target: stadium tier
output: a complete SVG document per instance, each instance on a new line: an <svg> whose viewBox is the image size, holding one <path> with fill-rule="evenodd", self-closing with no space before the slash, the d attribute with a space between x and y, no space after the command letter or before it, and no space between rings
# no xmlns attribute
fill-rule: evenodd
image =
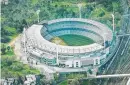
<svg viewBox="0 0 130 85"><path fill-rule="evenodd" d="M26 30L23 35L22 43L25 43L26 45L27 46L23 46L27 48L27 52L29 55L29 57L31 57L37 60L42 63L44 63L50 65L55 65L64 64L66 68L67 67L78 67L92 65L99 65L101 60L102 62L106 57L106 54L102 53L105 49L110 49L108 48L110 47L105 48L104 44L104 40L105 41L111 42L113 37L113 33L112 32L108 27L103 24L99 23L99 22L87 19L71 18L66 18L62 19L58 19L49 21L46 23L39 24L35 24L30 27L27 29ZM67 46L59 45L57 39L57 43L53 43L49 41L52 39L52 38L64 35L68 35L67 34L79 35L87 37L93 40L95 42L89 45L77 46ZM108 51L107 53L109 53L109 51L110 50L105 50ZM76 66L77 62L79 64ZM104 57L105 54L105 58ZM70 41L71 43L71 40Z"/></svg>

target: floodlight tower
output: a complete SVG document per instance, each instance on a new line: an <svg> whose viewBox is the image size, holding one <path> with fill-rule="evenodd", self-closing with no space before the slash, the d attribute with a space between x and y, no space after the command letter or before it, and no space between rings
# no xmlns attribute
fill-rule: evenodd
<svg viewBox="0 0 130 85"><path fill-rule="evenodd" d="M38 24L40 20L39 21L39 16L40 10L37 10L36 12L38 16Z"/></svg>
<svg viewBox="0 0 130 85"><path fill-rule="evenodd" d="M112 18L113 28L113 34L115 30L115 26L113 25L115 25L114 21L115 23L115 18L114 14L111 14Z"/></svg>
<svg viewBox="0 0 130 85"><path fill-rule="evenodd" d="M82 18L82 13L81 12L82 4L81 3L77 4L77 5L79 9L79 18Z"/></svg>
<svg viewBox="0 0 130 85"><path fill-rule="evenodd" d="M27 51L26 46L26 28L24 26L23 30L23 34L24 38L23 37L24 41L23 39L24 43L24 48L25 58L26 56L26 49Z"/></svg>
<svg viewBox="0 0 130 85"><path fill-rule="evenodd" d="M58 45L60 42L60 40L56 40L58 41L55 41L56 45L56 60L58 66L59 64L59 59L58 52L59 50Z"/></svg>
<svg viewBox="0 0 130 85"><path fill-rule="evenodd" d="M56 45L56 52L57 50L56 55L56 59L57 65L59 65L59 61L58 54L58 45Z"/></svg>
<svg viewBox="0 0 130 85"><path fill-rule="evenodd" d="M24 59L24 63L27 63L27 54L26 41L26 28L24 26L23 31L23 37L24 41L23 39L24 51L23 50L24 54L24 57L21 59Z"/></svg>

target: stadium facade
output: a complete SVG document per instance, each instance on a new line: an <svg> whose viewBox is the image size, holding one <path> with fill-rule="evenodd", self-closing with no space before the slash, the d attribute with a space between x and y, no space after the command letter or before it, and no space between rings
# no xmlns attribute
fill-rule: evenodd
<svg viewBox="0 0 130 85"><path fill-rule="evenodd" d="M21 41L23 43L21 43L26 52L27 58L29 60L33 60L32 63L37 63L37 62L46 64L52 66L59 65L63 67L75 67L73 68L80 67L84 67L88 66L101 65L107 58L107 56L109 53L110 46L112 42L113 38L113 34L111 30L105 25L99 22L88 19L74 18L61 18L63 19L59 19L43 22L42 22L39 24L35 24L25 30ZM89 45L79 46L66 46L60 45L59 46L58 41L55 43L50 42L50 38L51 39L58 36L65 35L67 34L72 34L81 35L92 39L95 43Z"/></svg>

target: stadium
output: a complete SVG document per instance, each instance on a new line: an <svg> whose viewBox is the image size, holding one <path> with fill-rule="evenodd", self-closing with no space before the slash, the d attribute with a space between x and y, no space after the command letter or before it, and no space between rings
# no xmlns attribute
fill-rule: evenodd
<svg viewBox="0 0 130 85"><path fill-rule="evenodd" d="M54 66L60 66L66 68L75 68L91 66L96 66L100 65L106 61L108 57L110 47L112 43L113 39L113 33L111 29L107 26L99 22L92 20L88 19L76 18L64 18L60 19L57 19L48 21L44 21L38 24L35 24L30 27L26 29L25 28L24 34L21 41L24 48L26 48L26 54L28 58L26 59L31 59L34 61L31 63L38 63L36 62L47 64L45 65Z"/></svg>

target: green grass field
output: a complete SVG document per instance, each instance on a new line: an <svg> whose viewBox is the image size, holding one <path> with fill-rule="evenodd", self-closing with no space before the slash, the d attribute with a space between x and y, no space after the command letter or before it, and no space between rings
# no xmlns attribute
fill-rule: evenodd
<svg viewBox="0 0 130 85"><path fill-rule="evenodd" d="M91 39L84 36L78 35L69 34L67 35L63 35L58 37L63 41L65 42L63 43L65 43L69 46L79 46L88 45L93 43L95 42Z"/></svg>

